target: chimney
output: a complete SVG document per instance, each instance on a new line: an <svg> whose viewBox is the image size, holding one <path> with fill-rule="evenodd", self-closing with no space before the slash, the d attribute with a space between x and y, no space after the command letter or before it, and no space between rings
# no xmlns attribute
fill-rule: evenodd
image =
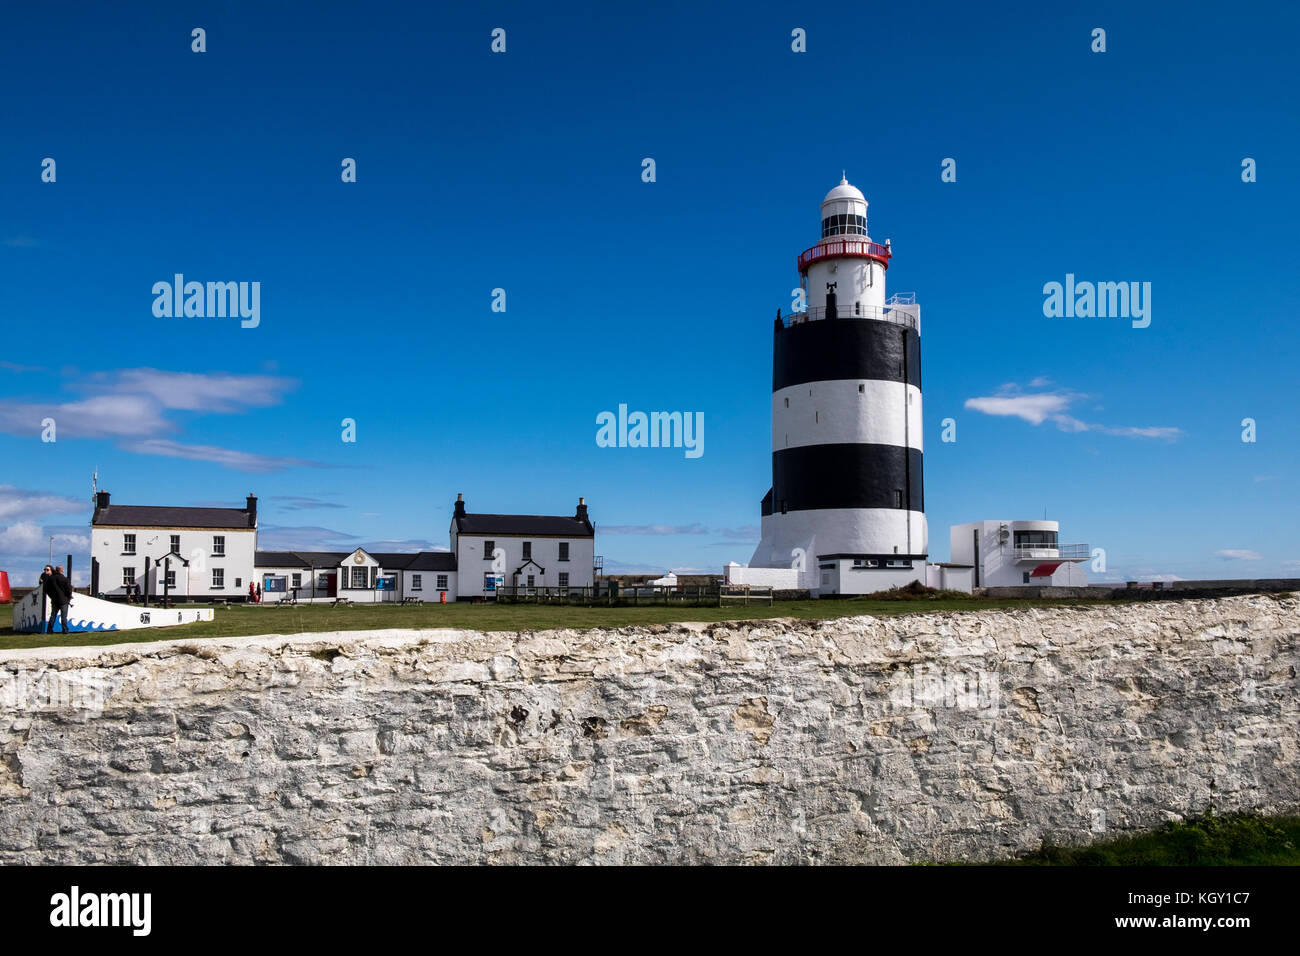
<svg viewBox="0 0 1300 956"><path fill-rule="evenodd" d="M454 517L464 517L466 514L465 504L463 500L463 495L458 493L454 508Z"/></svg>
<svg viewBox="0 0 1300 956"><path fill-rule="evenodd" d="M578 521L589 522L587 507L585 503L585 497L580 497L575 516Z"/></svg>
<svg viewBox="0 0 1300 956"><path fill-rule="evenodd" d="M246 510L249 515L249 527L256 527L257 509L257 498L251 492L246 498Z"/></svg>
<svg viewBox="0 0 1300 956"><path fill-rule="evenodd" d="M96 510L106 508L109 506L110 498L110 493L106 491L99 491L96 495Z"/></svg>

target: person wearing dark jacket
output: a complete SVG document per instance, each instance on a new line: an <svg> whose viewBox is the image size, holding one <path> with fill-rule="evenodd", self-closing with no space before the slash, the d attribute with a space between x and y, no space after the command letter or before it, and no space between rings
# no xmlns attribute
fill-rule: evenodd
<svg viewBox="0 0 1300 956"><path fill-rule="evenodd" d="M38 586L41 590L43 596L48 596L48 592L45 591L45 586L47 582L53 574L53 566L47 564L44 568L42 573L38 581ZM39 610L42 628L46 622L45 608L45 603L42 599Z"/></svg>
<svg viewBox="0 0 1300 956"><path fill-rule="evenodd" d="M69 607L72 597L72 586L64 574L62 566L57 566L52 574L44 583L45 595L50 600L50 614L48 622L48 633L54 633L56 618L61 616L62 622L62 633L69 633L68 624Z"/></svg>

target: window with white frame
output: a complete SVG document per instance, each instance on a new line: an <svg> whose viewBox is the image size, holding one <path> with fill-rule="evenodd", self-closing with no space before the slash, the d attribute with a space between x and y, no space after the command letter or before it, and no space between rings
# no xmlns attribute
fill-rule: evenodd
<svg viewBox="0 0 1300 956"><path fill-rule="evenodd" d="M437 575L436 584L438 590L446 590L448 587L448 574L439 574Z"/></svg>
<svg viewBox="0 0 1300 956"><path fill-rule="evenodd" d="M351 580L350 587L353 589L364 589L368 587L368 569L364 567L353 567L351 570Z"/></svg>
<svg viewBox="0 0 1300 956"><path fill-rule="evenodd" d="M213 535L212 556L225 556L225 537L222 535Z"/></svg>
<svg viewBox="0 0 1300 956"><path fill-rule="evenodd" d="M180 555L180 546L181 536L178 534L170 535L170 543L169 545L170 551Z"/></svg>
<svg viewBox="0 0 1300 956"><path fill-rule="evenodd" d="M122 553L125 555L132 555L136 554L136 534L123 534L123 546Z"/></svg>
<svg viewBox="0 0 1300 956"><path fill-rule="evenodd" d="M422 590L422 575L418 573L414 573L411 577L411 590L416 591Z"/></svg>
<svg viewBox="0 0 1300 956"><path fill-rule="evenodd" d="M531 560L532 556L532 541L524 541L522 544L522 556L524 561Z"/></svg>
<svg viewBox="0 0 1300 956"><path fill-rule="evenodd" d="M168 589L172 589L176 587L176 570L167 570L165 573L165 585Z"/></svg>
<svg viewBox="0 0 1300 956"><path fill-rule="evenodd" d="M297 589L301 587L302 576L300 572L292 573L291 580L291 588Z"/></svg>
<svg viewBox="0 0 1300 956"><path fill-rule="evenodd" d="M218 589L224 588L224 568L213 568L211 572L211 588Z"/></svg>
<svg viewBox="0 0 1300 956"><path fill-rule="evenodd" d="M532 573L527 576L527 586L531 587L535 586L535 577Z"/></svg>
<svg viewBox="0 0 1300 956"><path fill-rule="evenodd" d="M560 587L569 587L569 572L559 572L558 577L558 582Z"/></svg>
<svg viewBox="0 0 1300 956"><path fill-rule="evenodd" d="M134 585L135 581L135 567L123 567L123 587Z"/></svg>

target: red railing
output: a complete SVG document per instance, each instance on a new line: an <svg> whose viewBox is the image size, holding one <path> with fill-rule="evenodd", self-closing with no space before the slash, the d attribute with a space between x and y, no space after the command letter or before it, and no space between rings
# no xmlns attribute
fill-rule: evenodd
<svg viewBox="0 0 1300 956"><path fill-rule="evenodd" d="M835 257L860 257L873 259L879 262L887 269L891 255L890 248L884 244L860 240L832 240L824 241L805 251L798 258L798 271L803 274L812 263L823 259Z"/></svg>

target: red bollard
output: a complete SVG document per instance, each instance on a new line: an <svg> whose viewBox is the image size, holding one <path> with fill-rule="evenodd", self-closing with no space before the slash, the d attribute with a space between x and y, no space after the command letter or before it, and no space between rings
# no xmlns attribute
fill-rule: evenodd
<svg viewBox="0 0 1300 956"><path fill-rule="evenodd" d="M446 602L446 591L440 591L440 603L445 604ZM1 571L0 574L4 574Z"/></svg>
<svg viewBox="0 0 1300 956"><path fill-rule="evenodd" d="M0 569L0 604L10 603L12 599L10 584L7 572Z"/></svg>

